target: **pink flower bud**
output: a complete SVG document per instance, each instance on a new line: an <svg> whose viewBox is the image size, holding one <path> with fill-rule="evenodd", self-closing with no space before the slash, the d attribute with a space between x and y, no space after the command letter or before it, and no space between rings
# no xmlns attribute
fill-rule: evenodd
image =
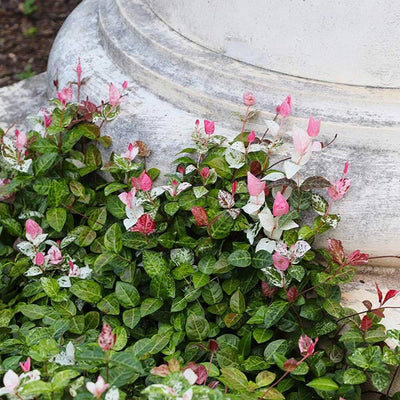
<svg viewBox="0 0 400 400"><path fill-rule="evenodd" d="M276 110L281 116L285 117L289 117L291 112L291 97L289 94L279 107L278 105L276 109Z"/></svg>
<svg viewBox="0 0 400 400"><path fill-rule="evenodd" d="M236 193L237 189L237 181L234 181L232 185L232 190L231 188L232 195L233 197Z"/></svg>
<svg viewBox="0 0 400 400"><path fill-rule="evenodd" d="M184 167L180 165L179 167L178 165L177 171L183 175L185 174L185 169Z"/></svg>
<svg viewBox="0 0 400 400"><path fill-rule="evenodd" d="M81 67L80 58L78 58L78 62L76 70L77 74L77 80L79 84L81 80L82 67L81 69Z"/></svg>
<svg viewBox="0 0 400 400"><path fill-rule="evenodd" d="M253 142L254 142L255 138L255 133L256 132L252 131L251 132L248 136L247 140L249 144Z"/></svg>
<svg viewBox="0 0 400 400"><path fill-rule="evenodd" d="M128 86L128 82L126 81L125 80L122 84L123 91L124 90L126 90Z"/></svg>
<svg viewBox="0 0 400 400"><path fill-rule="evenodd" d="M274 267L278 270L282 271L286 271L289 266L290 262L290 260L279 253L278 252L274 252L273 256L272 254L272 258L274 265Z"/></svg>
<svg viewBox="0 0 400 400"><path fill-rule="evenodd" d="M322 119L316 120L311 116L310 115L307 131L308 136L313 137L319 136L318 135L320 130L321 120Z"/></svg>
<svg viewBox="0 0 400 400"><path fill-rule="evenodd" d="M289 211L289 205L285 198L284 197L280 192L278 192L274 201L273 206L273 215L276 217L280 217L288 213Z"/></svg>
<svg viewBox="0 0 400 400"><path fill-rule="evenodd" d="M45 128L46 128L50 126L52 121L52 117L50 116L45 115L43 116L44 120L44 124Z"/></svg>
<svg viewBox="0 0 400 400"><path fill-rule="evenodd" d="M42 234L43 233L42 229L34 220L30 219L28 219L25 224L26 234L27 239L32 242L37 236Z"/></svg>
<svg viewBox="0 0 400 400"><path fill-rule="evenodd" d="M251 106L255 104L255 98L252 92L247 92L243 94L243 103L247 106Z"/></svg>
<svg viewBox="0 0 400 400"><path fill-rule="evenodd" d="M200 174L204 180L208 179L208 178L210 174L210 168L208 167L204 167L200 172Z"/></svg>
<svg viewBox="0 0 400 400"><path fill-rule="evenodd" d="M172 183L172 184L174 187L178 186L178 184L177 180L173 180Z"/></svg>
<svg viewBox="0 0 400 400"><path fill-rule="evenodd" d="M35 257L34 262L37 266L42 266L44 264L45 260L44 254L40 252L38 252Z"/></svg>
<svg viewBox="0 0 400 400"><path fill-rule="evenodd" d="M211 339L209 342L209 343L208 347L211 352L216 352L219 348L218 342L214 340Z"/></svg>
<svg viewBox="0 0 400 400"><path fill-rule="evenodd" d="M214 133L215 129L215 125L214 121L212 121L204 120L204 125L205 133L208 135L212 135Z"/></svg>
<svg viewBox="0 0 400 400"><path fill-rule="evenodd" d="M195 122L196 129L198 127L200 123L199 119L198 118Z"/></svg>
<svg viewBox="0 0 400 400"><path fill-rule="evenodd" d="M136 143L134 146L132 143L129 143L128 148L128 150L124 153L120 155L129 161L132 161L137 155L139 152L139 148Z"/></svg>
<svg viewBox="0 0 400 400"><path fill-rule="evenodd" d="M349 166L349 162L345 162L344 170L343 171L343 175L346 175L348 171Z"/></svg>
<svg viewBox="0 0 400 400"><path fill-rule="evenodd" d="M104 351L113 349L114 346L116 341L116 334L112 334L112 330L109 324L105 323L103 323L102 331L101 332L98 338L98 343L102 350Z"/></svg>

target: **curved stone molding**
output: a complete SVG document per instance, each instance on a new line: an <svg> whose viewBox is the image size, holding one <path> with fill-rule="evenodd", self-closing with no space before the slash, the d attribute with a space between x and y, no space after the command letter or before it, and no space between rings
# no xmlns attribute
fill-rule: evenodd
<svg viewBox="0 0 400 400"><path fill-rule="evenodd" d="M295 1L268 0L253 0L249 3L241 0L220 1L200 0L193 1L179 0L146 0L158 17L182 35L207 48L238 60L270 70L311 79L356 85L383 87L400 87L400 76L397 71L400 60L399 29L400 7L396 4L384 0L350 1L330 0L322 5L320 0Z"/></svg>
<svg viewBox="0 0 400 400"><path fill-rule="evenodd" d="M326 83L287 76L246 64L207 49L183 37L160 20L143 0L86 0L74 12L65 23L54 44L49 60L48 73L49 91L53 91L51 82L58 76L61 86L75 80L76 59L80 55L85 77L90 78L84 90L94 99L108 98L108 82L129 81L130 93L119 118L107 125L105 134L111 134L114 142L112 151L124 151L130 141L144 140L153 151L150 163L169 173L176 152L188 145L195 118L216 119L217 132L233 138L240 129L241 123L231 112L241 110L242 92L252 90L257 98L257 108L266 111L249 126L259 134L263 134L265 127L263 117L268 117L289 92L293 100L293 117L290 122L306 128L308 115L323 119L320 138L326 143L337 133L339 138L322 157L322 163L317 155L312 165L315 172L334 180L340 178L345 160L350 162L351 191L331 210L342 215L342 223L331 235L342 240L348 252L359 249L372 255L399 254L400 214L396 212L400 201L400 186L398 182L400 174L400 98L398 89L378 89ZM400 260L378 259L373 265L400 265ZM325 238L320 241L321 246L326 246Z"/></svg>
<svg viewBox="0 0 400 400"><path fill-rule="evenodd" d="M243 89L257 92L258 106L261 110L273 110L282 98L282 90L291 95L297 105L294 116L305 117L311 114L321 117L325 120L355 125L372 126L391 126L400 124L400 90L341 85L305 79L274 72L243 63L203 47L180 35L160 20L142 0L100 0L99 13L100 34L106 50L113 62L142 85L175 105L188 111L202 113L213 110L228 117L240 102Z"/></svg>

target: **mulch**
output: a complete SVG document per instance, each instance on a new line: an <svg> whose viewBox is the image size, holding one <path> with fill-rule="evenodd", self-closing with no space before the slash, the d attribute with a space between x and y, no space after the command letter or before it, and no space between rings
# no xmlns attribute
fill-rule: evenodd
<svg viewBox="0 0 400 400"><path fill-rule="evenodd" d="M45 71L47 67L47 61L51 46L58 31L66 18L78 4L81 0L0 0L0 87L9 85L15 82Z"/></svg>

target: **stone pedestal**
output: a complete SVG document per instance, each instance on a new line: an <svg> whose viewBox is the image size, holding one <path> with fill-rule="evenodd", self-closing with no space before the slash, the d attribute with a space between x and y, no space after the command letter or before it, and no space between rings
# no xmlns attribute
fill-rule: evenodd
<svg viewBox="0 0 400 400"><path fill-rule="evenodd" d="M217 132L233 137L240 129L240 121L231 114L235 111L244 111L241 102L242 92L252 91L257 99L257 108L263 112L251 127L261 134L265 129L264 118L270 118L275 108L287 94L292 94L293 108L291 123L306 127L309 114L322 119L321 139L327 143L337 132L339 138L322 156L323 162L314 161L314 170L333 180L339 178L345 161L350 161L349 175L353 181L350 193L332 210L342 215L342 223L332 235L342 240L348 250L359 249L374 255L399 254L400 215L396 212L400 199L400 187L397 182L400 175L400 105L399 74L393 74L398 64L397 42L384 26L391 26L398 12L387 12L385 2L374 0L366 6L359 2L349 5L336 1L323 11L312 2L281 1L265 10L265 1L257 0L249 7L235 0L233 6L228 2L200 0L196 2L149 0L87 0L80 5L63 26L52 49L48 69L49 94L53 94L52 81L57 77L62 85L74 79L76 60L80 55L85 75L90 78L85 89L92 97L107 98L107 83L129 80L131 93L119 119L107 126L114 139L114 150L121 151L132 140L144 140L153 151L153 161L165 172L170 170L175 153L189 144L194 120L202 117L216 120ZM399 260L379 259L374 265L400 265ZM370 31L360 30L365 21L370 21ZM383 28L375 31L375 41L371 41L371 31L376 27ZM380 57L382 51L388 47L391 51ZM381 23L384 16L388 21L386 25ZM366 9L359 13L353 7ZM237 18L243 18L244 24L238 23Z"/></svg>

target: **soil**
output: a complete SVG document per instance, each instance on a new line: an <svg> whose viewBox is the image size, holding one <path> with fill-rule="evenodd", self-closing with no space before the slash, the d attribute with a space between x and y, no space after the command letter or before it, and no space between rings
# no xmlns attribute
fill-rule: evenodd
<svg viewBox="0 0 400 400"><path fill-rule="evenodd" d="M19 80L28 78L36 74L46 71L48 56L53 42L58 31L66 18L78 4L81 0L0 0L0 87L9 85Z"/></svg>

